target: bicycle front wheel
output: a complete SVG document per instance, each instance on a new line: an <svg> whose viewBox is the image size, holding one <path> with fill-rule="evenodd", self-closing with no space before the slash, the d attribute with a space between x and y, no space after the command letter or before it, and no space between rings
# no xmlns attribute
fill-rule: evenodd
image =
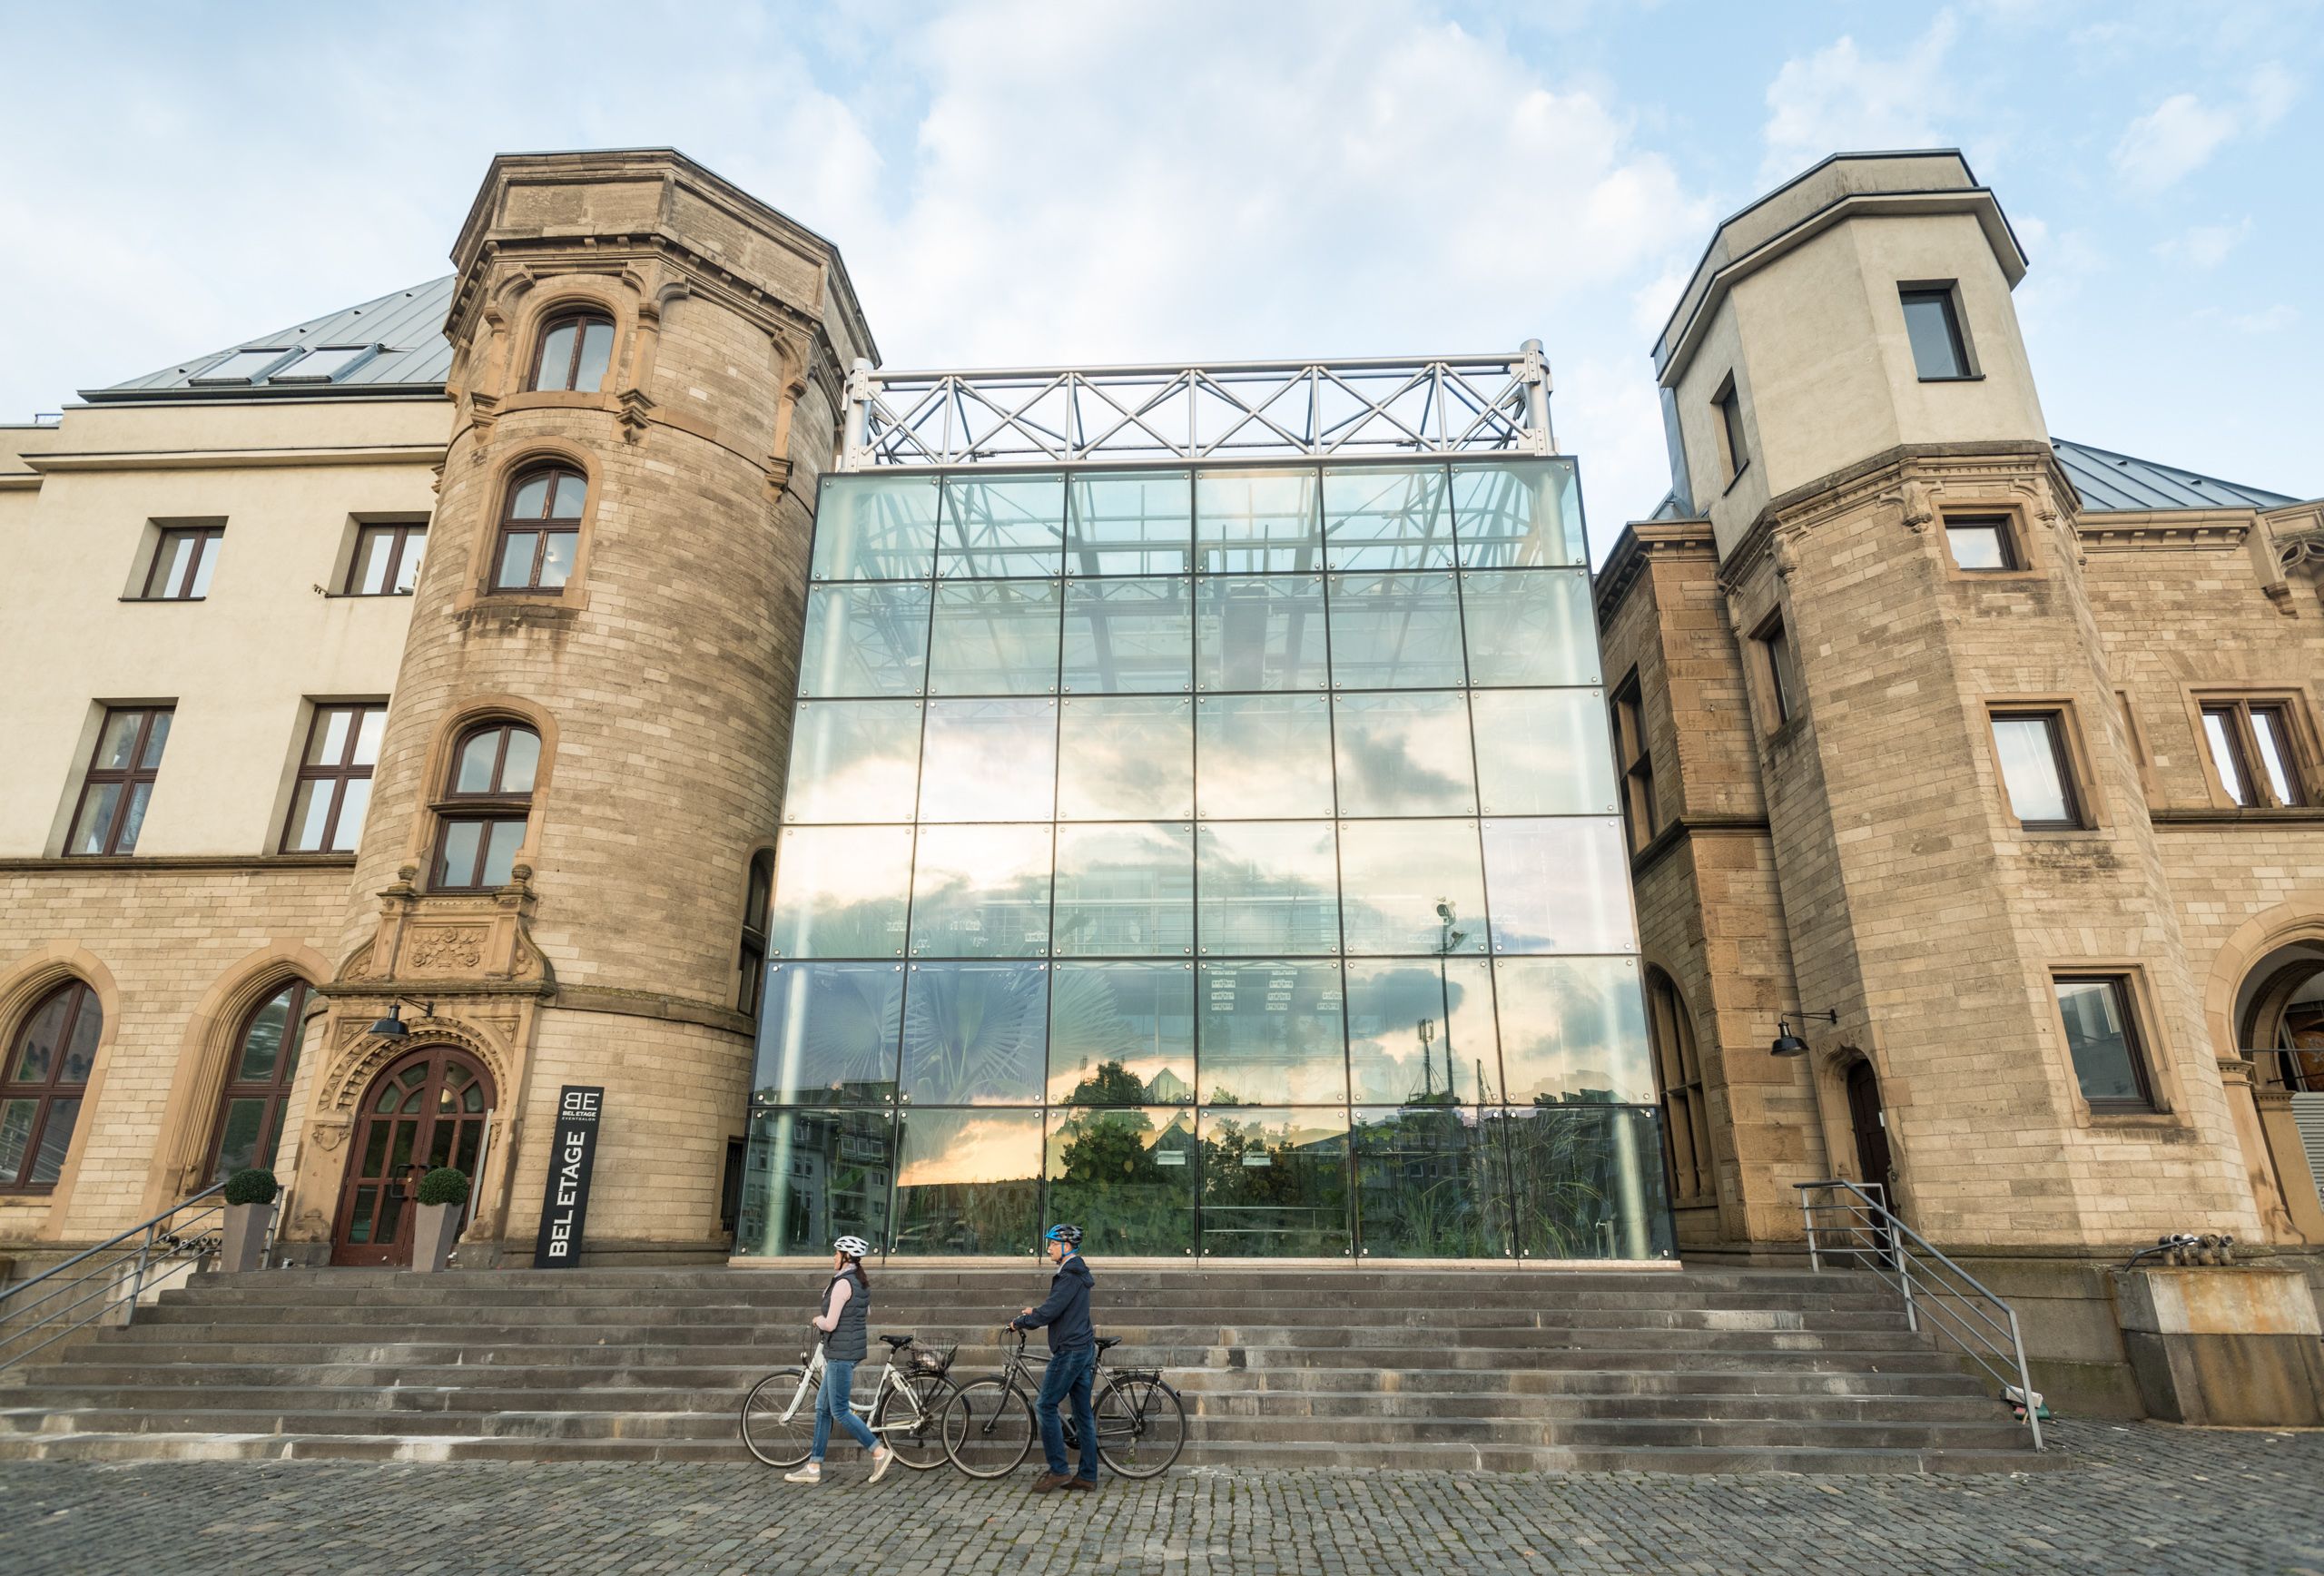
<svg viewBox="0 0 2324 1576"><path fill-rule="evenodd" d="M1113 1472L1127 1478L1140 1479L1155 1477L1173 1464L1184 1447L1187 1427L1183 1404L1177 1391L1157 1378L1117 1378L1107 1385L1095 1408L1100 1456Z"/></svg>
<svg viewBox="0 0 2324 1576"><path fill-rule="evenodd" d="M819 1384L803 1368L793 1366L776 1370L753 1386L740 1407L742 1442L759 1461L772 1467L795 1468L806 1461L812 1450Z"/></svg>
<svg viewBox="0 0 2324 1576"><path fill-rule="evenodd" d="M947 1459L943 1425L947 1407L954 1390L949 1380L931 1374L917 1374L901 1379L901 1390L891 1386L884 1390L873 1412L869 1426L903 1465L917 1472L933 1469Z"/></svg>
<svg viewBox="0 0 2324 1576"><path fill-rule="evenodd" d="M943 1439L946 1454L963 1473L980 1479L999 1478L1015 1471L1029 1456L1035 1431L1031 1404L1022 1394L998 1379L982 1379L958 1387L944 1413Z"/></svg>

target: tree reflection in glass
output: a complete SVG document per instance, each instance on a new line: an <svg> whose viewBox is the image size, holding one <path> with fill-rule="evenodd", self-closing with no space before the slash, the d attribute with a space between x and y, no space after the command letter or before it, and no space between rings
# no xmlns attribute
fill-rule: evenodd
<svg viewBox="0 0 2324 1576"><path fill-rule="evenodd" d="M903 966L899 963L774 964L769 968L757 1036L752 1100L767 1105L828 1103L870 1104L892 1100L896 1090L896 1061L902 1014Z"/></svg>
<svg viewBox="0 0 2324 1576"><path fill-rule="evenodd" d="M1498 1103L1502 1098L1501 1064L1489 963L1481 958L1351 960L1346 968L1347 1039L1353 1098L1358 1103L1443 1104Z"/></svg>
<svg viewBox="0 0 2324 1576"><path fill-rule="evenodd" d="M1196 704L1197 813L1207 820L1273 817L1330 817L1334 807L1331 701L1320 695L1204 696Z"/></svg>
<svg viewBox="0 0 2324 1576"><path fill-rule="evenodd" d="M1018 1105L1039 1103L1046 1062L1047 968L1036 963L913 963L907 974L901 1058L903 1098L913 1105Z"/></svg>
<svg viewBox="0 0 2324 1576"><path fill-rule="evenodd" d="M831 1241L840 1234L860 1235L879 1249L888 1243L894 1151L892 1116L887 1109L812 1108L753 1110L750 1121L735 1253L747 1256L808 1256L828 1259Z"/></svg>
<svg viewBox="0 0 2324 1576"><path fill-rule="evenodd" d="M1457 691L1336 695L1333 699L1340 814L1352 816L1463 815L1475 813L1474 773L1466 696Z"/></svg>
<svg viewBox="0 0 2324 1576"><path fill-rule="evenodd" d="M1501 1179L1506 1166L1496 1165L1487 1147L1492 1124L1473 1107L1418 1105L1397 1108L1358 1108L1354 1114L1353 1143L1362 1248L1365 1256L1472 1258L1515 1256L1509 1201Z"/></svg>
<svg viewBox="0 0 2324 1576"><path fill-rule="evenodd" d="M1197 1063L1202 1103L1207 1106L1286 1104L1343 1104L1346 1098L1340 972L1334 962L1285 960L1201 963L1197 979Z"/></svg>
<svg viewBox="0 0 2324 1576"><path fill-rule="evenodd" d="M1096 962L1057 964L1052 972L1047 1098L1060 1104L1185 1104L1193 1099L1195 1068L1195 969L1188 963Z"/></svg>
<svg viewBox="0 0 2324 1576"><path fill-rule="evenodd" d="M1562 1108L1512 1111L1495 1124L1501 1130L1496 1147L1512 1168L1520 1248L1529 1257L1551 1259L1667 1258L1672 1252L1658 1114L1653 1108Z"/></svg>
<svg viewBox="0 0 2324 1576"><path fill-rule="evenodd" d="M913 830L911 826L835 826L785 829L778 843L777 872L769 937L771 955L788 958L879 958L903 955L911 885Z"/></svg>
<svg viewBox="0 0 2324 1576"><path fill-rule="evenodd" d="M901 1139L894 1206L896 1253L942 1256L1030 1255L1038 1239L1043 1120L1039 1109L1019 1111L905 1109L897 1116Z"/></svg>
<svg viewBox="0 0 2324 1576"><path fill-rule="evenodd" d="M1060 820L1185 819L1194 814L1195 705L1185 697L1123 696L1116 697L1068 697L1060 703L1058 749L1058 815Z"/></svg>
<svg viewBox="0 0 2324 1576"><path fill-rule="evenodd" d="M918 786L922 703L916 700L815 703L803 702L796 707L783 812L789 822L906 822L913 818Z"/></svg>
<svg viewBox="0 0 2324 1576"><path fill-rule="evenodd" d="M1041 957L1049 951L1051 829L1039 823L997 825L928 825L921 830L915 855L910 934L911 956L924 958Z"/></svg>
<svg viewBox="0 0 2324 1576"><path fill-rule="evenodd" d="M1185 822L1110 822L1061 826L1058 829L1054 951L1057 955L1188 956L1193 952L1194 905L1194 828Z"/></svg>
<svg viewBox="0 0 2324 1576"><path fill-rule="evenodd" d="M1216 822L1200 825L1197 832L1199 918L1203 951L1214 956L1335 952L1340 943L1334 828L1331 822Z"/></svg>
<svg viewBox="0 0 2324 1576"><path fill-rule="evenodd" d="M1556 1103L1651 1103L1656 1098L1640 980L1635 959L1599 958L1502 958L1493 963L1507 1103L1513 1106Z"/></svg>
<svg viewBox="0 0 2324 1576"><path fill-rule="evenodd" d="M1087 1253L1144 1256L1188 1254L1194 1249L1196 1187L1199 1170L1193 1113L1181 1108L1057 1108L1049 1112L1047 1150L1048 1216L1080 1226Z"/></svg>
<svg viewBox="0 0 2324 1576"><path fill-rule="evenodd" d="M1347 1121L1345 1109L1294 1110L1247 1108L1200 1113L1202 1252L1223 1256L1344 1257L1351 1247L1347 1177Z"/></svg>

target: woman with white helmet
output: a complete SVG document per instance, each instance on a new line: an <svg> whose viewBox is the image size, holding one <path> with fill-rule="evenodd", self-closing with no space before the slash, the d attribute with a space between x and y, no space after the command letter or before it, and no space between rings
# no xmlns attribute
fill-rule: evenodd
<svg viewBox="0 0 2324 1576"><path fill-rule="evenodd" d="M804 1466L785 1475L784 1482L809 1484L821 1482L821 1467L834 1421L844 1425L862 1447L872 1452L871 1482L877 1482L892 1463L893 1454L855 1414L850 1404L855 1365L867 1355L868 1281L860 1261L871 1251L869 1243L855 1236L842 1236L834 1241L834 1273L825 1293L825 1312L812 1318L814 1327L823 1333L824 1368L817 1395L814 1431L810 1458Z"/></svg>

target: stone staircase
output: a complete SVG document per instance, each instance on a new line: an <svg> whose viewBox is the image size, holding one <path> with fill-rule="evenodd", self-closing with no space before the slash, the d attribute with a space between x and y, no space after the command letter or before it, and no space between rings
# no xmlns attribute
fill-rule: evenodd
<svg viewBox="0 0 2324 1576"><path fill-rule="evenodd" d="M1118 1269L1098 1266L1100 1330L1123 1337L1118 1365L1159 1368L1184 1394L1190 1418L1184 1464L1383 1466L1469 1471L2017 1472L2051 1464L1985 1388L1905 1327L1894 1298L1867 1278L1777 1271L1569 1272L1498 1270ZM704 1270L479 1272L426 1276L372 1270L280 1271L202 1278L141 1311L134 1326L105 1330L0 1381L0 1458L746 1461L735 1432L739 1397L763 1371L800 1358L821 1272ZM956 1379L999 1366L997 1324L1045 1288L1042 1269L874 1268L874 1327L958 1347Z"/></svg>

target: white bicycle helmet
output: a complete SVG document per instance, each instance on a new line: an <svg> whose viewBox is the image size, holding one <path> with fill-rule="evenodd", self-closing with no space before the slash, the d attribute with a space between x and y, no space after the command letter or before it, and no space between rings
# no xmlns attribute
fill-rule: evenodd
<svg viewBox="0 0 2324 1576"><path fill-rule="evenodd" d="M836 1239L833 1246L836 1251L851 1258L860 1259L872 1252L871 1245L862 1238L853 1236L842 1236Z"/></svg>

